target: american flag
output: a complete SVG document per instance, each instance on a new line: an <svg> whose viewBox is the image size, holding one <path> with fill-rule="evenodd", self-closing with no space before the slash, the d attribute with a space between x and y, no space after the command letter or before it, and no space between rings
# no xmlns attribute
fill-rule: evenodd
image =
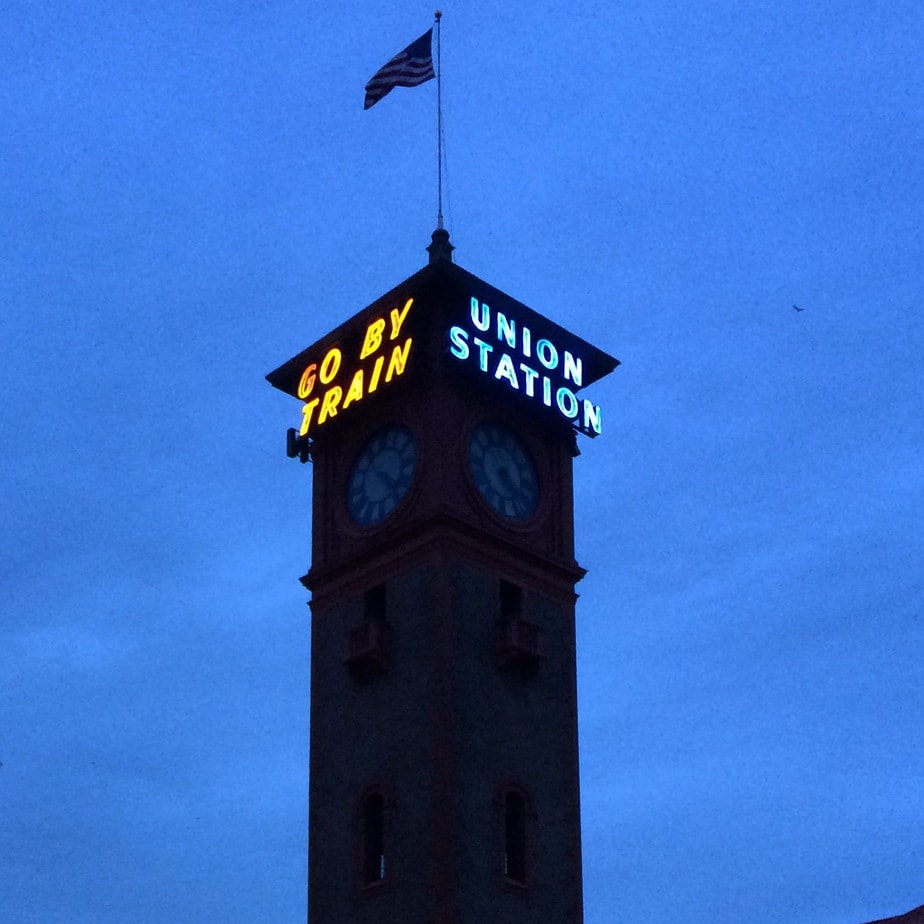
<svg viewBox="0 0 924 924"><path fill-rule="evenodd" d="M395 86L412 87L422 84L435 76L433 65L431 48L432 28L423 35L391 59L370 79L365 88L365 96L364 109L368 109L391 91Z"/></svg>

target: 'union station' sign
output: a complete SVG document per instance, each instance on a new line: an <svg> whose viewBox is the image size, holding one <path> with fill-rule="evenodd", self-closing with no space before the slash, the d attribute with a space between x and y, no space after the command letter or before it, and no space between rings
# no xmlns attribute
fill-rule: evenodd
<svg viewBox="0 0 924 924"><path fill-rule="evenodd" d="M469 317L465 325L454 325L449 329L450 353L456 359L474 365L478 370L511 389L558 411L582 432L595 436L602 432L602 409L587 398L579 399L574 392L583 386L583 359L567 349L561 348L547 337L534 338L532 330L516 318L498 311L492 312L490 306L473 296L470 302Z"/></svg>

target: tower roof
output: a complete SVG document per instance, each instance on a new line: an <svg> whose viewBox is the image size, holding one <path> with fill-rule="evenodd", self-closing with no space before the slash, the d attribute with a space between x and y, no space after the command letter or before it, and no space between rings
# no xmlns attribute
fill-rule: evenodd
<svg viewBox="0 0 924 924"><path fill-rule="evenodd" d="M428 264L266 376L271 385L303 401L303 417L297 440L288 450L305 458L307 442L329 420L357 405L377 402L382 391L393 391L392 381L416 382L426 388L439 368L453 367L455 373L478 389L489 389L501 403L520 402L523 410L573 427L591 437L601 433L601 409L579 392L614 370L619 361L580 337L453 262L449 233L440 227L432 234Z"/></svg>
<svg viewBox="0 0 924 924"><path fill-rule="evenodd" d="M389 308L413 294L438 296L441 301L448 298L459 302L459 309L450 314L463 314L468 312L471 299L476 298L509 317L513 317L530 330L534 341L545 338L583 358L584 372L581 388L594 383L615 369L619 361L582 338L453 262L452 255L454 247L445 228L433 231L431 244L426 248L430 255L428 264L381 296L326 335L266 376L271 385L298 398L298 383L304 369L314 358L318 359L332 346L363 326L369 318L387 314Z"/></svg>

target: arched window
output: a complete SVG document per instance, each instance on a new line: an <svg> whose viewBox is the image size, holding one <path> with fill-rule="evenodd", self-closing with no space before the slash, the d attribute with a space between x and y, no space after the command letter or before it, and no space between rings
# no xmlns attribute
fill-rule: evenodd
<svg viewBox="0 0 924 924"><path fill-rule="evenodd" d="M362 804L362 871L363 885L368 886L381 882L385 879L386 871L385 832L385 809L383 795L379 792L373 792L366 796Z"/></svg>
<svg viewBox="0 0 924 924"><path fill-rule="evenodd" d="M508 790L504 798L504 873L507 880L525 885L527 878L527 807L524 795L516 790Z"/></svg>

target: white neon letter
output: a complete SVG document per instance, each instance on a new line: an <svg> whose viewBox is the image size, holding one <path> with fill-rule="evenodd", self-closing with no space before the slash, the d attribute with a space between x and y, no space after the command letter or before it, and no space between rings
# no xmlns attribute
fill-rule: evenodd
<svg viewBox="0 0 924 924"><path fill-rule="evenodd" d="M546 369L553 370L558 366L559 358L557 349L551 342L546 339L540 339L536 345L537 356L542 364Z"/></svg>
<svg viewBox="0 0 924 924"><path fill-rule="evenodd" d="M473 324L478 330L487 331L490 325L490 309L488 305L484 303L480 303L476 297L471 297L471 307L470 311Z"/></svg>
<svg viewBox="0 0 924 924"><path fill-rule="evenodd" d="M451 341L450 353L458 359L463 360L467 359L470 354L470 349L468 343L468 332L458 326L453 326L448 333Z"/></svg>
<svg viewBox="0 0 924 924"><path fill-rule="evenodd" d="M521 363L519 367L526 377L525 380L525 392L528 397L533 397L535 393L534 388L535 381L538 376L538 372L525 364Z"/></svg>
<svg viewBox="0 0 924 924"><path fill-rule="evenodd" d="M578 401L575 395L566 387L562 386L557 391L556 396L556 400L558 407L562 414L571 419L577 417L579 409Z"/></svg>
<svg viewBox="0 0 924 924"><path fill-rule="evenodd" d="M516 322L509 319L502 312L497 312L496 316L497 322L497 339L505 341L509 347L514 348L516 345Z"/></svg>
<svg viewBox="0 0 924 924"><path fill-rule="evenodd" d="M524 326L525 327L521 327L522 335L522 352L525 357L530 358L531 356L531 333L530 329Z"/></svg>
<svg viewBox="0 0 924 924"><path fill-rule="evenodd" d="M473 342L479 349L479 368L484 372L488 372L488 356L493 350L493 346L477 338L473 338Z"/></svg>
<svg viewBox="0 0 924 924"><path fill-rule="evenodd" d="M593 431L595 434L600 435L602 431L602 416L600 406L594 406L590 400L585 398L583 402L583 421L584 429Z"/></svg>
<svg viewBox="0 0 924 924"><path fill-rule="evenodd" d="M503 378L507 380L511 387L518 390L519 388L512 360L508 354L504 353L501 356L494 374L495 379L499 379Z"/></svg>
<svg viewBox="0 0 924 924"><path fill-rule="evenodd" d="M582 384L582 361L580 357L576 358L567 350L564 353L564 378L573 382L578 389Z"/></svg>

